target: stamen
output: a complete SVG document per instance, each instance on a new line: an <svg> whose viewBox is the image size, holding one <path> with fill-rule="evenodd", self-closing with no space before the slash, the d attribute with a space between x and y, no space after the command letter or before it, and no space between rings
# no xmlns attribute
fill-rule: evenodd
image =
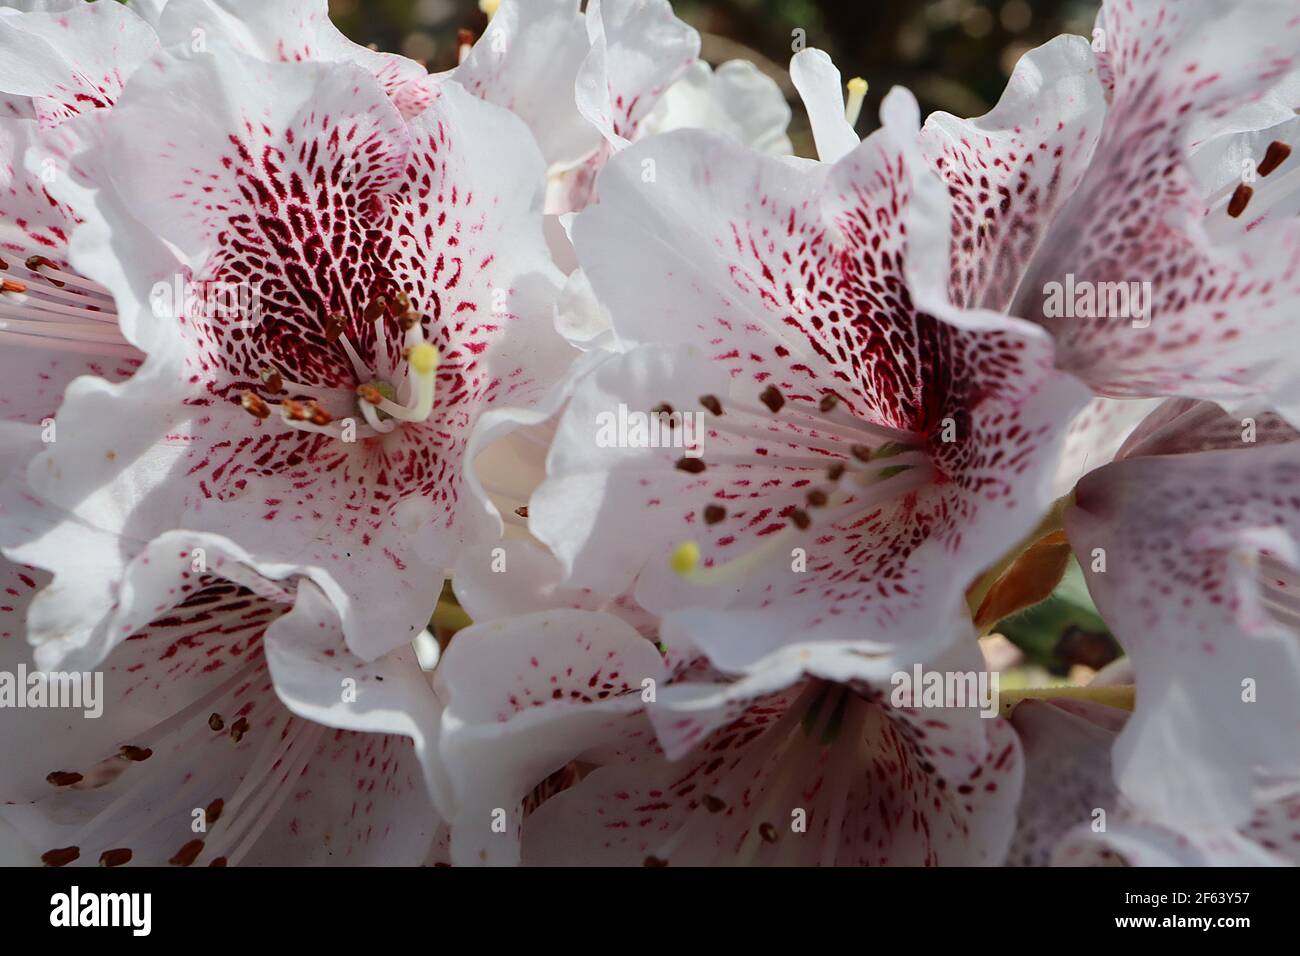
<svg viewBox="0 0 1300 956"><path fill-rule="evenodd" d="M1245 210L1254 192L1253 188L1244 183L1239 183L1233 193L1227 208L1227 214L1233 218L1239 217Z"/></svg>
<svg viewBox="0 0 1300 956"><path fill-rule="evenodd" d="M27 285L20 281L5 278L0 281L0 292L17 293L23 293L27 291Z"/></svg>
<svg viewBox="0 0 1300 956"><path fill-rule="evenodd" d="M785 398L775 386L769 385L759 396L761 402L774 414L779 412L785 403Z"/></svg>
<svg viewBox="0 0 1300 956"><path fill-rule="evenodd" d="M99 865L103 867L114 867L124 865L130 862L133 856L133 852L127 848L117 848L104 851L99 858Z"/></svg>
<svg viewBox="0 0 1300 956"><path fill-rule="evenodd" d="M43 266L48 267L57 273L57 266L51 260L44 256L40 255L33 255L26 260L25 264L28 269L39 274L40 270ZM65 284L58 279L48 276L47 280L57 287L62 288Z"/></svg>
<svg viewBox="0 0 1300 956"><path fill-rule="evenodd" d="M42 854L41 859L46 866L55 867L62 867L77 860L80 856L80 848L76 846L67 847L49 850Z"/></svg>
<svg viewBox="0 0 1300 956"><path fill-rule="evenodd" d="M716 396L710 395L704 395L699 400L701 405L714 415L719 417L724 414L722 405L720 401Z"/></svg>
<svg viewBox="0 0 1300 956"><path fill-rule="evenodd" d="M1257 167L1257 171L1260 176L1266 177L1280 166L1290 155L1293 147L1280 141L1273 141L1267 149L1264 157Z"/></svg>
<svg viewBox="0 0 1300 956"><path fill-rule="evenodd" d="M698 543L687 542L677 547L670 556L670 565L677 574L694 584L704 585L733 582L736 578L764 564L812 526L811 514L797 507L788 514L790 523L747 552L725 562L706 567L700 565L701 553ZM933 476L933 469L922 453L914 452L874 471L848 472L865 490L850 493L837 492L843 499L820 513L819 521L824 524L832 524L841 517L865 512L886 501L901 497L929 483Z"/></svg>
<svg viewBox="0 0 1300 956"><path fill-rule="evenodd" d="M240 404L244 409L256 418L264 420L270 416L271 410L268 404L261 397L250 391L242 393L240 400Z"/></svg>
<svg viewBox="0 0 1300 956"><path fill-rule="evenodd" d="M868 90L868 83L862 77L854 77L848 81L846 85L848 93L845 112L846 121L851 127L855 126L860 116L866 94Z"/></svg>

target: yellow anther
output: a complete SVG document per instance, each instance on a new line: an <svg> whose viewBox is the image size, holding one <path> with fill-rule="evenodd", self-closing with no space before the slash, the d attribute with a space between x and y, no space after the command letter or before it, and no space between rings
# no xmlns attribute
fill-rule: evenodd
<svg viewBox="0 0 1300 956"><path fill-rule="evenodd" d="M479 0L479 9L490 18L496 13L500 5L501 0Z"/></svg>
<svg viewBox="0 0 1300 956"><path fill-rule="evenodd" d="M866 80L860 77L854 77L847 82L846 87L848 92L845 114L846 120L850 126L854 126L859 118L868 88L868 84Z"/></svg>
<svg viewBox="0 0 1300 956"><path fill-rule="evenodd" d="M700 547L695 542L687 542L674 549L670 559L670 564L674 572L680 575L687 575L698 566L701 559Z"/></svg>
<svg viewBox="0 0 1300 956"><path fill-rule="evenodd" d="M437 368L440 358L437 348L429 343L420 343L410 348L407 357L411 367L418 374L430 374Z"/></svg>

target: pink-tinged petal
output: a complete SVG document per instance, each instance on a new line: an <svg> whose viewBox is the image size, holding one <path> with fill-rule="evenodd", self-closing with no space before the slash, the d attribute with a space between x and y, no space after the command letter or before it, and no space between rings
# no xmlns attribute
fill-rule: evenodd
<svg viewBox="0 0 1300 956"><path fill-rule="evenodd" d="M1294 542L1300 527L1300 503L1294 492L1300 469L1294 443L1121 461L1089 474L1077 488L1077 506L1066 513L1066 528L1098 607L1132 660L1138 688L1137 709L1116 746L1116 781L1132 802L1159 809L1167 820L1230 828L1245 823L1254 795L1270 774L1291 774L1300 756L1295 698L1300 694L1300 649L1296 642L1300 555Z"/></svg>
<svg viewBox="0 0 1300 956"><path fill-rule="evenodd" d="M564 587L563 567L558 559L531 539L507 540L465 550L456 566L452 580L457 598L470 618L478 623L559 608L571 608L608 613L623 620L647 638L656 638L658 620L636 604L630 594L610 596L587 589Z"/></svg>
<svg viewBox="0 0 1300 956"><path fill-rule="evenodd" d="M747 60L734 60L723 63L714 71L706 62L697 60L687 70L684 75L668 88L642 126L643 134L662 133L681 128L713 129L729 134L750 148L775 155L790 155L792 148L787 132L791 117L791 110L776 82Z"/></svg>
<svg viewBox="0 0 1300 956"><path fill-rule="evenodd" d="M1175 455L1219 449L1236 449L1293 442L1300 438L1300 434L1278 415L1266 412L1244 418L1226 414L1216 403L1184 399L1169 399L1158 404L1128 435L1113 456L1117 460L1142 456Z"/></svg>
<svg viewBox="0 0 1300 956"><path fill-rule="evenodd" d="M444 706L439 751L455 792L451 807L440 807L452 825L452 859L459 864L518 862L523 800L542 781L594 747L625 739L648 738L650 730L634 713L642 708L643 681L652 688L665 681L663 662L651 642L611 615L562 609L476 625L458 633L439 665L434 685Z"/></svg>
<svg viewBox="0 0 1300 956"><path fill-rule="evenodd" d="M1095 832L1089 827L1077 828L1069 833L1053 854L1052 863L1057 866L1216 867L1270 866L1293 865L1288 858L1268 851L1241 833L1230 829L1215 831L1181 831L1154 817L1133 818L1122 816L1109 822L1106 832Z"/></svg>
<svg viewBox="0 0 1300 956"><path fill-rule="evenodd" d="M96 865L102 858L141 865L198 865L421 862L437 820L428 811L423 778L409 742L392 734L336 732L293 716L277 699L263 654L263 639L269 627L282 625L289 605L211 576L119 646L102 667L102 719L86 719L73 709L26 711L5 724L4 750L20 742L44 763L24 758L34 772L5 776L12 783L2 812L38 849L77 847L77 865ZM341 648L337 620L321 613L312 620L329 628ZM294 683L302 691L308 678L299 672ZM295 624L303 624L304 608L293 611ZM31 748L34 733L50 745Z"/></svg>
<svg viewBox="0 0 1300 956"><path fill-rule="evenodd" d="M1161 403L1159 399L1137 400L1118 400L1098 397L1092 400L1076 415L1069 428L1057 470L1055 489L1056 498L1068 494L1085 474L1112 461L1126 439Z"/></svg>
<svg viewBox="0 0 1300 956"><path fill-rule="evenodd" d="M324 592L308 581L299 583L293 610L276 621L266 632L265 653L277 695L290 711L302 718L337 730L323 738L319 756L304 770L303 797L291 823L259 843L257 857L272 863L311 852L318 861L353 864L375 863L414 865L423 861L439 821L430 799L433 787L443 785L429 748L436 738L439 712L433 693L409 646L370 663L361 661L348 650L339 627L338 616Z"/></svg>
<svg viewBox="0 0 1300 956"><path fill-rule="evenodd" d="M119 3L84 3L62 11L30 13L0 17L0 88L6 93L32 97L42 126L53 127L74 115L113 106L133 71L160 47L156 33L145 21Z"/></svg>
<svg viewBox="0 0 1300 956"><path fill-rule="evenodd" d="M1089 45L1082 37L1061 36L1021 57L996 108L985 116L967 120L942 112L928 117L921 135L923 153L942 178L952 199L949 295L953 305L1004 311L1010 304L1026 268L1052 220L1072 194L1084 174L1102 125L1106 105ZM949 228L939 219L934 228Z"/></svg>
<svg viewBox="0 0 1300 956"><path fill-rule="evenodd" d="M225 44L264 60L284 62L314 61L319 62L354 63L371 73L405 116L416 116L428 103L423 87L428 71L417 62L394 54L377 52L348 40L330 21L327 0L269 0L252 5L235 0L172 0L166 7L159 26L159 36L164 46L202 44Z"/></svg>
<svg viewBox="0 0 1300 956"><path fill-rule="evenodd" d="M475 520L476 533L467 533L467 537L496 541L504 532L516 538L527 536L528 503L533 493L546 477L546 460L558 413L568 400L576 384L605 358L604 352L597 351L578 357L566 374L531 406L516 406L503 403L484 412L478 420L465 447L465 482L467 498L478 503L482 509L476 520L467 503L465 521ZM556 312L563 307L561 298Z"/></svg>
<svg viewBox="0 0 1300 956"><path fill-rule="evenodd" d="M1190 395L1223 402L1267 401L1289 417L1300 416L1300 377L1274 345L1292 322L1290 303L1300 289L1300 226L1292 221L1261 223L1244 234L1232 220L1250 215L1230 187L1206 198L1188 166L1189 138L1210 123L1228 118L1237 106L1263 96L1297 66L1300 24L1291 3L1252 3L1249 14L1210 2L1172 3L1162 0L1106 3L1099 19L1113 91L1105 125L1088 170L1053 223L1027 269L1010 312L1044 324L1058 340L1058 364L1109 396ZM1286 165L1269 177L1285 178ZM1101 301L1086 302L1089 289Z"/></svg>
<svg viewBox="0 0 1300 956"><path fill-rule="evenodd" d="M463 62L447 76L480 98L503 107L520 117L533 133L549 167L575 165L593 152L600 144L600 137L578 110L574 97L574 82L590 47L578 0L503 0L485 31Z"/></svg>
<svg viewBox="0 0 1300 956"><path fill-rule="evenodd" d="M1064 700L1053 702L1026 700L1017 705L1010 718L1024 750L1025 780L1016 833L1006 860L1012 866L1046 866L1066 833L1077 825L1106 825L1119 803L1112 774L1111 747L1127 713L1091 703Z"/></svg>
<svg viewBox="0 0 1300 956"><path fill-rule="evenodd" d="M826 53L818 49L810 48L796 53L790 63L790 75L805 107L813 133L819 159L825 163L835 163L858 147L859 137L846 119L843 87L840 73Z"/></svg>
<svg viewBox="0 0 1300 956"><path fill-rule="evenodd" d="M591 48L575 80L576 103L580 112L614 148L620 148L636 137L638 130L663 95L699 56L700 37L697 32L675 17L667 0L589 0L584 17Z"/></svg>

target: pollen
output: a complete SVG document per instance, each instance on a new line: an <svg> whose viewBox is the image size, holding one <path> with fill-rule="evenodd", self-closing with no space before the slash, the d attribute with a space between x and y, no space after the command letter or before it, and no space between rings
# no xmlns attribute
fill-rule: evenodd
<svg viewBox="0 0 1300 956"><path fill-rule="evenodd" d="M698 545L694 542L686 542L674 549L670 559L670 564L674 572L680 575L688 574L698 566L701 558L701 553Z"/></svg>
<svg viewBox="0 0 1300 956"><path fill-rule="evenodd" d="M439 353L436 347L426 342L411 347L407 357L411 367L416 373L423 375L432 373L437 367L440 359Z"/></svg>

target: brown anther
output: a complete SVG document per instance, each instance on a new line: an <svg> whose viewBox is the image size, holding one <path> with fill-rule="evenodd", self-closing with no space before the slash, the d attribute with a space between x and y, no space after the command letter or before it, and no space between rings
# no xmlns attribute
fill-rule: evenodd
<svg viewBox="0 0 1300 956"><path fill-rule="evenodd" d="M249 728L249 724L245 717L240 716L232 725L230 731L230 738L236 743L240 742Z"/></svg>
<svg viewBox="0 0 1300 956"><path fill-rule="evenodd" d="M308 411L306 406L302 403L295 400L286 399L280 404L288 420L301 421L308 419Z"/></svg>
<svg viewBox="0 0 1300 956"><path fill-rule="evenodd" d="M475 41L475 35L472 30L465 28L459 28L457 36L457 47L472 46Z"/></svg>
<svg viewBox="0 0 1300 956"><path fill-rule="evenodd" d="M62 867L79 859L80 855L79 847L72 846L49 850L42 854L41 859L46 866L55 867Z"/></svg>
<svg viewBox="0 0 1300 956"><path fill-rule="evenodd" d="M260 372L260 377L262 382L271 392L279 392L283 390L283 378L279 372L269 367L263 367Z"/></svg>
<svg viewBox="0 0 1300 956"><path fill-rule="evenodd" d="M327 342L333 343L338 341L344 332L345 324L344 316L340 313L331 313L326 320L325 331L325 335Z"/></svg>
<svg viewBox="0 0 1300 956"><path fill-rule="evenodd" d="M185 843L168 862L173 865L187 867L192 864L204 848L204 840L196 839Z"/></svg>
<svg viewBox="0 0 1300 956"><path fill-rule="evenodd" d="M315 402L313 401L308 404L309 418L310 422L318 426L324 426L329 424L334 420L332 416Z"/></svg>
<svg viewBox="0 0 1300 956"><path fill-rule="evenodd" d="M807 494L806 499L810 507L824 507L828 502L828 495L823 489L812 489Z"/></svg>
<svg viewBox="0 0 1300 956"><path fill-rule="evenodd" d="M0 292L23 293L27 291L27 286L22 281L7 279L0 279Z"/></svg>
<svg viewBox="0 0 1300 956"><path fill-rule="evenodd" d="M785 403L785 398L775 386L769 384L759 396L760 400L771 412L778 413Z"/></svg>
<svg viewBox="0 0 1300 956"><path fill-rule="evenodd" d="M214 867L225 868L227 865L227 858L223 856L214 858L209 864L209 867Z"/></svg>
<svg viewBox="0 0 1300 956"><path fill-rule="evenodd" d="M205 809L205 823L210 826L216 822L220 817L224 806L224 802L220 797L212 801Z"/></svg>
<svg viewBox="0 0 1300 956"><path fill-rule="evenodd" d="M660 868L669 866L667 861L649 854L643 861L643 867L649 867Z"/></svg>
<svg viewBox="0 0 1300 956"><path fill-rule="evenodd" d="M39 255L33 255L26 260L25 264L28 269L39 274L40 267L47 266L54 269L58 268L57 264L45 256ZM61 288L65 286L64 282L49 277L45 277L49 282L57 287Z"/></svg>
<svg viewBox="0 0 1300 956"><path fill-rule="evenodd" d="M674 412L673 406L666 402L664 402L652 409L652 413L656 416L669 416L667 424L670 429L676 428L676 423L671 417Z"/></svg>
<svg viewBox="0 0 1300 956"><path fill-rule="evenodd" d="M271 410L268 404L259 396L255 392L247 391L242 394L240 398L241 407L258 419L267 419L271 413Z"/></svg>
<svg viewBox="0 0 1300 956"><path fill-rule="evenodd" d="M794 524L801 530L806 530L811 524L811 518L807 513L801 509L795 508L791 513L790 517Z"/></svg>
<svg viewBox="0 0 1300 956"><path fill-rule="evenodd" d="M125 745L120 748L120 756L127 760L134 762L140 762L148 759L154 753L151 749L128 745Z"/></svg>
<svg viewBox="0 0 1300 956"><path fill-rule="evenodd" d="M758 829L759 834L763 841L771 844L777 842L778 836L778 832L775 826L769 822L765 822L760 825Z"/></svg>
<svg viewBox="0 0 1300 956"><path fill-rule="evenodd" d="M718 813L726 808L725 802L719 798L713 795L706 795L703 800L704 806L711 813Z"/></svg>
<svg viewBox="0 0 1300 956"><path fill-rule="evenodd" d="M375 387L368 384L357 386L356 392L361 399L373 405L379 405L384 399L382 393Z"/></svg>
<svg viewBox="0 0 1300 956"><path fill-rule="evenodd" d="M529 515L529 511L528 506L521 506L516 508L514 513L521 518L527 519Z"/></svg>
<svg viewBox="0 0 1300 956"><path fill-rule="evenodd" d="M872 457L872 449L864 445L858 444L853 444L850 448L850 452L854 458L865 463L871 461Z"/></svg>
<svg viewBox="0 0 1300 956"><path fill-rule="evenodd" d="M420 314L414 311L406 311L400 315L398 319L400 328L404 332L409 331L421 322L421 318Z"/></svg>
<svg viewBox="0 0 1300 956"><path fill-rule="evenodd" d="M706 471L706 466L703 460L699 458L687 457L682 457L675 462L675 467L679 470L692 474L698 474Z"/></svg>
<svg viewBox="0 0 1300 956"><path fill-rule="evenodd" d="M714 504L709 504L704 508L703 515L704 520L707 525L714 525L726 519L726 509L722 506Z"/></svg>
<svg viewBox="0 0 1300 956"><path fill-rule="evenodd" d="M114 848L116 849L107 850L102 853L99 859L99 865L105 867L115 867L124 865L132 860L133 852L128 848Z"/></svg>
<svg viewBox="0 0 1300 956"><path fill-rule="evenodd" d="M1236 188L1227 207L1227 213L1230 217L1237 218L1244 212L1254 192L1253 188L1241 182Z"/></svg>
<svg viewBox="0 0 1300 956"><path fill-rule="evenodd" d="M395 316L401 316L412 311L409 295L404 291L398 291L389 304L390 313Z"/></svg>
<svg viewBox="0 0 1300 956"><path fill-rule="evenodd" d="M833 410L837 405L839 400L837 396L831 393L828 393L822 397L819 403L820 412L827 413Z"/></svg>
<svg viewBox="0 0 1300 956"><path fill-rule="evenodd" d="M363 318L369 322L373 322L384 316L388 310L388 303L387 298L381 295L369 303L363 311Z"/></svg>
<svg viewBox="0 0 1300 956"><path fill-rule="evenodd" d="M47 782L56 787L63 787L72 785L82 780L84 776L78 772L62 771L56 771L48 774L46 777Z"/></svg>
<svg viewBox="0 0 1300 956"><path fill-rule="evenodd" d="M829 467L827 473L828 477L831 481L836 482L842 477L846 470L846 466L842 463L835 463Z"/></svg>
<svg viewBox="0 0 1300 956"><path fill-rule="evenodd" d="M699 397L700 404L715 416L723 416L723 408L719 399L713 395L706 395Z"/></svg>
<svg viewBox="0 0 1300 956"><path fill-rule="evenodd" d="M1288 158L1292 151L1292 147L1280 141L1273 141L1267 149L1264 157L1256 169L1260 176L1267 176L1281 165Z"/></svg>
<svg viewBox="0 0 1300 956"><path fill-rule="evenodd" d="M214 732L219 732L224 729L224 721L220 715L216 713L212 713L208 719L208 727Z"/></svg>

